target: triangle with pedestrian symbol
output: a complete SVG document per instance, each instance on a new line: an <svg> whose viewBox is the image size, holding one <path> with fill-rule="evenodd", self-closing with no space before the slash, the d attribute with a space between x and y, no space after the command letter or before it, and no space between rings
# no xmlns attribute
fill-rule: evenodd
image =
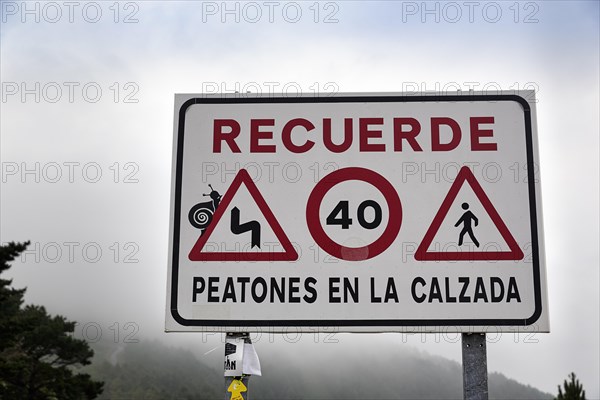
<svg viewBox="0 0 600 400"><path fill-rule="evenodd" d="M294 261L298 259L298 254L251 177L245 169L241 169L237 174L221 200L213 215L212 220L206 229L200 236L187 257L192 261Z"/></svg>
<svg viewBox="0 0 600 400"><path fill-rule="evenodd" d="M469 168L465 166L461 168L418 248L414 256L417 261L468 261L483 260L487 261L510 260L523 260L524 254L487 195ZM440 249L430 250L433 241L447 216L459 193L465 184L471 189L475 197L480 203L489 218L501 237L509 249L493 249L489 251L479 250L479 244L474 234L472 225L476 225L478 219L468 210L469 204L463 203L464 214L454 226L462 224L463 228L460 234L459 245L463 240L471 240L477 246L477 250L459 251L451 251Z"/></svg>

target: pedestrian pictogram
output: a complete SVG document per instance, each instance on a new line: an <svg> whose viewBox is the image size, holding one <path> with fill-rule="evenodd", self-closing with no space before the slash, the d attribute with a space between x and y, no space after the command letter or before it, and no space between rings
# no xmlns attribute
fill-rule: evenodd
<svg viewBox="0 0 600 400"><path fill-rule="evenodd" d="M257 187L248 173L245 169L240 169L226 193L222 197L216 194L218 207L212 216L210 222L198 239L189 254L190 261L294 261L298 259L298 255L284 231ZM238 250L208 251L205 247L222 220L239 189L244 186L276 238L284 251L247 251L243 249ZM249 220L242 223L244 212L242 206L235 206L229 211L230 221L228 229L233 237L248 235L250 239L250 249L261 249L261 231L263 227L257 220Z"/></svg>
<svg viewBox="0 0 600 400"><path fill-rule="evenodd" d="M463 245L463 241L464 235L468 233L469 236L475 245L479 248L479 243L476 238L473 232L473 228L471 222L473 221L475 226L479 225L478 224L478 220L476 216L469 210L469 204L465 202L462 205L462 209L466 210L459 220L456 222L455 227L457 227L462 224L463 227L459 235L458 245L461 246Z"/></svg>
<svg viewBox="0 0 600 400"><path fill-rule="evenodd" d="M415 254L415 259L419 261L459 261L482 260L490 261L497 260L523 260L524 254L483 189L476 179L469 167L462 167L425 235ZM459 192L465 183L469 185L487 213L503 239L509 247L508 251L433 251L429 251L429 247L457 197ZM455 225L457 227L462 224L462 229L459 234L458 246L462 246L465 234L467 234L476 246L479 247L479 243L473 231L473 225L477 226L478 219L469 209L469 204L464 202L461 207L465 211Z"/></svg>

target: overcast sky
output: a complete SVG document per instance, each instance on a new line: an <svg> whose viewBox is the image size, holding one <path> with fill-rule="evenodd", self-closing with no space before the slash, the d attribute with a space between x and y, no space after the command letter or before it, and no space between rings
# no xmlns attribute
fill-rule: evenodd
<svg viewBox="0 0 600 400"><path fill-rule="evenodd" d="M10 272L16 287L27 287L27 302L45 304L51 312L98 326L110 336L115 330L141 338L196 340L188 335L164 333L174 94L210 92L379 92L464 90L531 89L536 91L551 334L504 334L488 347L488 368L552 393L571 370L579 376L590 398L599 398L599 120L599 2L504 2L273 2L231 3L211 2L1 2L0 46L2 91L0 155L2 164L0 242L32 240L29 253ZM460 344L428 337L410 337L407 344L460 361ZM367 346L373 335L338 335L339 346ZM378 335L377 339L403 346L399 335ZM220 341L212 337L205 346L218 346ZM268 352L269 346L261 343L258 351ZM286 342L278 337L278 345L286 350Z"/></svg>

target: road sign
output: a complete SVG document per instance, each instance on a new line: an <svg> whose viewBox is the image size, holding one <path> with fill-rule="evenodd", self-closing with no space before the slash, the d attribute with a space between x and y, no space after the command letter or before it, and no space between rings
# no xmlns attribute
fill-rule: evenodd
<svg viewBox="0 0 600 400"><path fill-rule="evenodd" d="M283 97L259 97L248 94L222 95L176 95L175 104L173 175L166 331L255 331L286 332L322 330L360 332L400 331L415 332L549 331L546 294L534 92L514 92L429 95L391 94Z"/></svg>
<svg viewBox="0 0 600 400"><path fill-rule="evenodd" d="M205 232L198 234L198 240L190 252L188 259L193 261L297 261L298 255L275 217L246 170L241 168L224 197L224 201L220 202L219 208L215 211L210 223ZM255 220L240 224L240 211L238 207L231 208L231 216L230 231L232 235L239 235L247 232L251 233L250 249L246 251L235 249L223 251L203 251L213 232L215 227L224 225L219 224L229 205L243 183L251 195L250 199L243 204L246 206L256 204L283 247L283 251L267 251L255 252L251 250L255 247L261 248L260 237L265 225ZM239 243L233 236L229 241Z"/></svg>
<svg viewBox="0 0 600 400"><path fill-rule="evenodd" d="M473 174L470 168L465 166L461 168L449 191L417 251L414 257L418 260L426 260L430 261L443 260L447 261L454 260L519 260L523 259L524 255L522 251ZM427 251L443 221L447 216L449 211L457 197L459 191L464 183L468 183L472 189L497 228L511 251L457 251L429 252ZM462 209L468 209L468 203L462 203L466 205Z"/></svg>

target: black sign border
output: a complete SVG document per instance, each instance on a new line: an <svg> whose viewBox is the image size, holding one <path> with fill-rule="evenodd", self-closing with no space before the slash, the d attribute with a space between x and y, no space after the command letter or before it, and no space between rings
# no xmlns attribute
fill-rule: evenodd
<svg viewBox="0 0 600 400"><path fill-rule="evenodd" d="M472 95L407 95L403 96L393 95L372 95L350 96L335 95L324 97L319 96L311 97L242 97L239 93L233 97L195 97L184 102L179 108L176 157L175 191L172 248L170 312L174 320L182 326L209 327L331 327L394 327L437 326L531 326L542 316L542 302L537 214L537 199L535 187L535 173L531 107L526 99L516 94ZM527 169L532 247L535 311L529 318L521 319L377 319L329 320L303 320L299 319L285 320L227 320L215 319L209 320L185 319L179 314L177 306L181 207L181 201L185 119L188 108L196 104L213 104L322 103L417 102L483 102L491 102L510 101L519 103L523 107L526 141Z"/></svg>

